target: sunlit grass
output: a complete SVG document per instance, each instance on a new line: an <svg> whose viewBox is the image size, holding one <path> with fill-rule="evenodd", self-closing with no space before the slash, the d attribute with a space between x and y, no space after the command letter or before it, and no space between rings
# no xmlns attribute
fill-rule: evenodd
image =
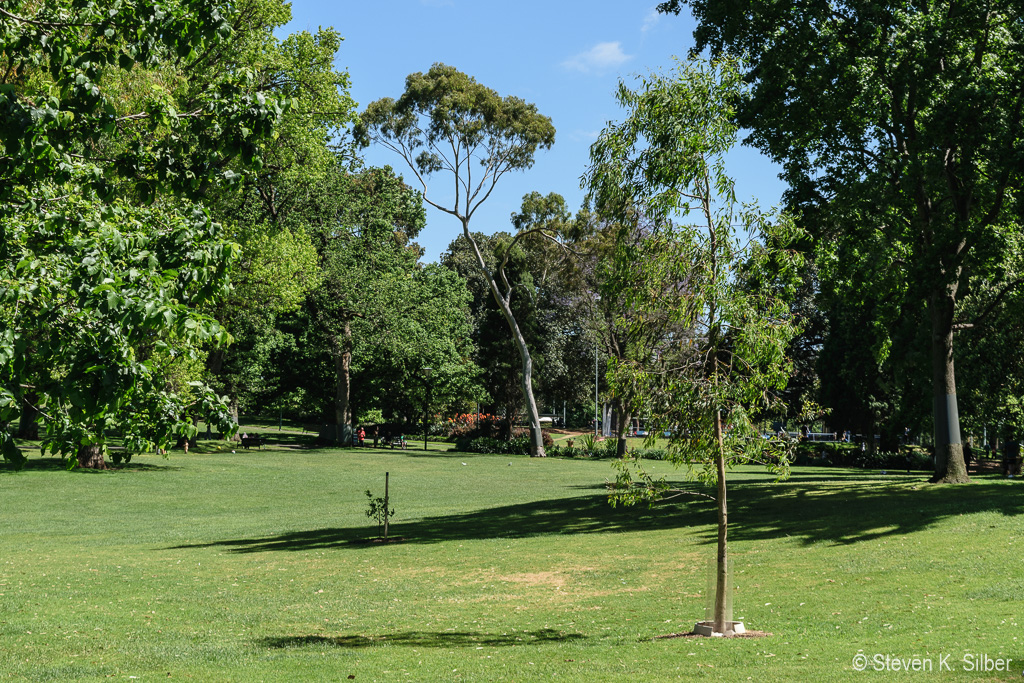
<svg viewBox="0 0 1024 683"><path fill-rule="evenodd" d="M979 678L960 669L965 652L1015 659L1013 670L988 676L1019 679L1024 663L1018 624L1024 501L1019 482L985 478L965 487L930 487L920 477L871 475L851 470L799 469L791 482L776 484L753 469L733 473L730 503L736 615L771 637L740 640L656 639L660 635L689 630L703 615L708 566L714 545L714 510L709 502L680 502L651 509L611 509L605 501L604 481L613 476L609 462L390 450L292 449L137 457L127 470L97 473L61 471L59 463L33 458L25 472L0 471L3 528L0 553L0 677L54 680L189 678L196 680L468 680L670 680L696 677L729 680L841 680L854 675L850 661L859 651L905 657L949 655L956 668L945 678ZM377 529L365 516L367 488L381 496L387 471L396 514L390 532L404 541L387 545L365 542Z"/></svg>

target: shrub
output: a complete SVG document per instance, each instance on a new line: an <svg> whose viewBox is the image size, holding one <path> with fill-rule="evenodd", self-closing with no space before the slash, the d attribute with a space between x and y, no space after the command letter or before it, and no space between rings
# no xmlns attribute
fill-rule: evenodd
<svg viewBox="0 0 1024 683"><path fill-rule="evenodd" d="M462 439L472 439L481 437L498 438L510 433L507 422L501 417L489 414L461 414L449 419L443 426L448 440L457 443Z"/></svg>
<svg viewBox="0 0 1024 683"><path fill-rule="evenodd" d="M932 468L931 456L926 453L915 450L906 450L898 452L885 452L877 451L873 453L861 450L859 444L827 442L805 442L798 445L795 452L794 464L801 465L830 466L893 470L928 470Z"/></svg>
<svg viewBox="0 0 1024 683"><path fill-rule="evenodd" d="M931 470L933 466L931 456L926 453L914 450L908 450L901 452L889 452L863 453L857 459L857 466L865 468L889 470Z"/></svg>
<svg viewBox="0 0 1024 683"><path fill-rule="evenodd" d="M504 440L491 437L461 438L456 441L456 450L464 452L486 454L528 455L530 451L530 445L529 438L525 436L518 436L508 440Z"/></svg>
<svg viewBox="0 0 1024 683"><path fill-rule="evenodd" d="M633 453L638 457L651 460L664 460L666 456L666 449L660 448L640 448L638 449L634 449Z"/></svg>
<svg viewBox="0 0 1024 683"><path fill-rule="evenodd" d="M855 444L831 442L814 442L804 441L797 445L794 455L794 464L801 465L835 466L852 467L856 466L856 458L860 455L859 445Z"/></svg>
<svg viewBox="0 0 1024 683"><path fill-rule="evenodd" d="M549 457L557 457L570 458L579 457L582 453L578 450L572 447L570 443L567 442L562 445L554 445L546 450Z"/></svg>

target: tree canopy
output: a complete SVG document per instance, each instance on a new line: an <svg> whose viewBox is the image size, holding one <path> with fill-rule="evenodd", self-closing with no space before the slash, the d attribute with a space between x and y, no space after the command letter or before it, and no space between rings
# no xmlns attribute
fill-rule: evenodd
<svg viewBox="0 0 1024 683"><path fill-rule="evenodd" d="M234 34L233 25L247 10L227 3L142 1L114 6L100 2L9 3L0 13L0 141L0 265L3 269L0 303L7 326L0 340L0 421L10 421L29 408L45 423L44 447L63 453L77 451L80 464L102 466L106 431L115 426L125 434L128 451L163 446L172 434L192 431L192 411L208 412L217 421L226 417L219 402L199 384L188 401L160 379L159 369L205 340L227 341L228 335L199 308L225 291L227 270L238 252L204 210L189 203L215 185L235 181L240 172L262 165L262 149L291 102L256 90L248 69L211 71L209 60ZM5 458L21 458L5 428L0 437Z"/></svg>
<svg viewBox="0 0 1024 683"><path fill-rule="evenodd" d="M1024 101L1022 49L1024 30L1016 3L926 1L922 3L821 0L792 4L755 1L738 13L734 5L698 0L671 0L658 8L677 13L683 4L690 6L698 22L695 51L728 52L743 56L751 89L738 109L738 122L752 131L749 141L784 165L790 207L800 215L821 248L822 276L843 292L863 277L862 294L879 303L878 312L897 310L915 320L926 334L907 336L925 345L936 443L936 480L965 481L954 368L954 334L974 322L962 318L961 298L973 278L990 279L1012 255L1010 234L1019 231L1024 164L1021 118ZM879 332L872 340L880 357L891 351L891 318L871 327Z"/></svg>

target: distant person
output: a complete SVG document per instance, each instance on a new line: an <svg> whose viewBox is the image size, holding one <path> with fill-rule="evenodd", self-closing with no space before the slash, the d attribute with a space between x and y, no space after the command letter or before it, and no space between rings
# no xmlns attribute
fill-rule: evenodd
<svg viewBox="0 0 1024 683"><path fill-rule="evenodd" d="M359 447L363 447L364 445L366 434L365 430L361 425L358 431L358 443Z"/></svg>

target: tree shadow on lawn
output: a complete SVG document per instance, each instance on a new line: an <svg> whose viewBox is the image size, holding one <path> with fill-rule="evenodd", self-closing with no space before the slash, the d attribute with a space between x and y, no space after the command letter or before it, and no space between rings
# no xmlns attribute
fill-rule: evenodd
<svg viewBox="0 0 1024 683"><path fill-rule="evenodd" d="M264 638L260 642L267 647L277 649L311 646L328 646L355 649L388 645L399 646L449 648L466 647L503 647L541 644L554 642L563 643L583 640L588 637L578 633L565 633L551 629L543 629L535 631L518 631L500 634L492 634L476 632L441 632L411 631L399 633L368 636L362 635L346 635L334 636L316 635L273 637Z"/></svg>
<svg viewBox="0 0 1024 683"><path fill-rule="evenodd" d="M948 517L980 512L997 512L1008 517L1024 513L1024 497L1016 482L989 480L963 486L926 486L915 490L905 485L886 482L845 483L828 486L800 483L735 482L729 487L730 539L743 541L792 537L807 545L817 543L846 544L908 534L931 527ZM391 534L407 543L429 544L450 541L681 529L695 529L704 543L715 543L715 502L699 498L676 499L650 507L612 508L602 493L496 507L391 524ZM385 544L370 546L359 543L374 534L373 525L296 531L265 537L235 539L180 546L174 548L228 547L237 553L355 547L389 547Z"/></svg>
<svg viewBox="0 0 1024 683"><path fill-rule="evenodd" d="M264 443L264 448L280 447L285 448L299 449L332 448L337 446L320 443L318 439L318 434L314 432L279 431L275 429L262 429L256 430L246 427L239 427L238 435L245 433L250 436L260 436ZM241 450L245 450L237 440L232 447ZM205 433L201 432L199 437L200 442L206 441ZM223 443L221 439L215 438L210 441ZM251 450L259 451L259 447L252 447Z"/></svg>
<svg viewBox="0 0 1024 683"><path fill-rule="evenodd" d="M182 468L178 466L153 464L138 462L115 464L108 462L105 470L75 467L69 470L67 460L55 457L48 457L44 458L28 458L21 468L17 468L11 463L0 462L0 474L14 474L33 471L44 472L55 472L62 471L70 474L97 475L126 472L161 471L176 471Z"/></svg>
<svg viewBox="0 0 1024 683"><path fill-rule="evenodd" d="M813 475L801 480L775 485L737 483L731 487L729 501L730 539L745 541L793 537L806 546L820 542L843 545L912 533L926 529L949 517L982 512L997 512L1009 518L1024 513L1024 502L1016 483L992 479L976 479L973 484L953 486L927 485L923 477L915 487L914 477L898 477L860 483L823 478L821 485ZM709 529L705 534L706 542L716 541L715 529Z"/></svg>

